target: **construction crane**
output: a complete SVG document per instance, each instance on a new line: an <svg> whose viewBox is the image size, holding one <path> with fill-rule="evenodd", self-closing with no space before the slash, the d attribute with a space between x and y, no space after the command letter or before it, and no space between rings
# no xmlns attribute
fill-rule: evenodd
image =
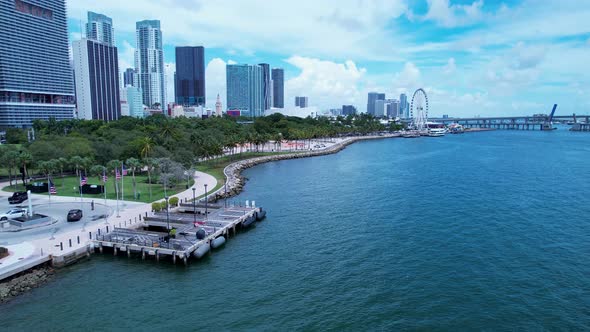
<svg viewBox="0 0 590 332"><path fill-rule="evenodd" d="M552 126L552 122L557 106L557 104L554 104L553 108L548 118L542 125L541 130L548 131L557 129Z"/></svg>

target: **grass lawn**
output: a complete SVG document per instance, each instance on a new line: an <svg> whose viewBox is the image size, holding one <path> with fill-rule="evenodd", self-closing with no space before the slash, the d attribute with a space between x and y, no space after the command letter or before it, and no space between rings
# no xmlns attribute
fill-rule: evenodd
<svg viewBox="0 0 590 332"><path fill-rule="evenodd" d="M164 198L164 187L160 184L151 184L152 198L150 199L149 189L150 187L147 180L147 175L136 175L137 191L140 195L140 199L136 200L133 199L133 188L131 175L124 177L124 186L123 191L125 200L150 203ZM69 176L62 179L57 176L53 179L57 192L57 196L64 196L79 197L78 184L79 186L79 178L74 176ZM114 175L110 175L106 184L107 199L116 199L114 179ZM187 183L183 182L175 187L167 189L167 193L170 197L179 192L186 190ZM4 191L24 191L23 185L19 183L17 186L5 187ZM102 182L96 177L88 177L88 184L102 185ZM104 199L104 194L94 195L85 194L84 198L94 198L98 200ZM190 185L192 186L193 180L191 179ZM121 186L120 180L118 185Z"/></svg>

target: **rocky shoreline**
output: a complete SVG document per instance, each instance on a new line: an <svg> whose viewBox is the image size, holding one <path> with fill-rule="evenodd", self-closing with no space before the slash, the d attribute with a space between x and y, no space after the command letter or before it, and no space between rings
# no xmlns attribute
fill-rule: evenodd
<svg viewBox="0 0 590 332"><path fill-rule="evenodd" d="M390 134L381 136L362 136L352 137L323 150L315 150L265 156L248 159L235 162L225 167L224 172L226 178L227 188L222 187L212 194L210 200L215 202L221 199L228 198L237 195L243 190L246 180L240 173L244 170L263 163L282 160L304 158L333 154L342 150L352 143L364 140L383 139L397 137L400 135Z"/></svg>
<svg viewBox="0 0 590 332"><path fill-rule="evenodd" d="M8 301L14 297L38 287L50 280L54 274L54 269L50 267L39 267L25 272L6 281L0 282L0 304Z"/></svg>

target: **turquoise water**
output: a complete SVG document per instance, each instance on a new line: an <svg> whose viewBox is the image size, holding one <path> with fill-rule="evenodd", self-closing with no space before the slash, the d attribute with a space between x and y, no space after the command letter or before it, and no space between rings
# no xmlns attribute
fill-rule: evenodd
<svg viewBox="0 0 590 332"><path fill-rule="evenodd" d="M89 329L174 330L387 330L410 329L470 330L578 330L590 327L590 140L588 133L498 131L432 138L379 140L354 144L336 155L263 164L243 173L250 179L240 199L253 199L269 211L268 217L254 228L231 239L222 250L216 251L205 260L186 267L97 254L89 261L63 270L52 282L0 307L0 329L8 331L42 329L69 330Z"/></svg>

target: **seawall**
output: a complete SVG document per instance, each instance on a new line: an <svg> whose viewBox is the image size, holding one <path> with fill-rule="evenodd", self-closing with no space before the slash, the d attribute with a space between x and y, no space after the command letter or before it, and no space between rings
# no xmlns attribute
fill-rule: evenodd
<svg viewBox="0 0 590 332"><path fill-rule="evenodd" d="M264 163L282 160L304 158L327 155L336 153L344 149L349 145L359 141L400 137L398 134L387 134L382 136L377 135L365 136L358 136L347 138L325 149L289 153L257 157L238 161L230 164L224 168L224 174L226 178L226 188L222 187L210 195L210 200L214 202L220 199L227 198L237 195L241 192L246 182L245 178L241 176L241 172L246 169Z"/></svg>

